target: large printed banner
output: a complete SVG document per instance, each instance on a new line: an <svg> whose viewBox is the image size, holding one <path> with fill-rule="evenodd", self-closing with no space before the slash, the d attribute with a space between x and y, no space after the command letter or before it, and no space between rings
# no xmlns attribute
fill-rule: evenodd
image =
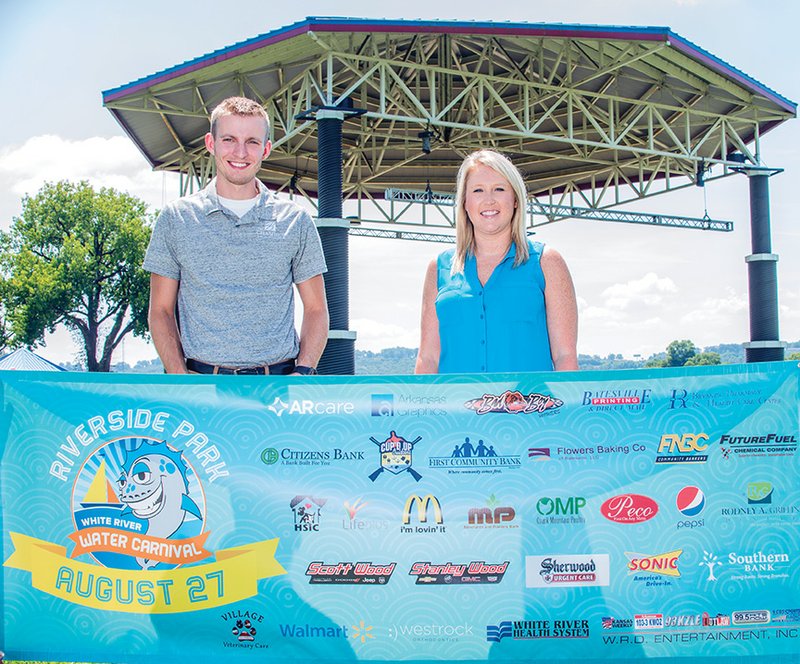
<svg viewBox="0 0 800 664"><path fill-rule="evenodd" d="M628 659L663 657L703 658L800 654L800 466L798 462L798 366L788 362L687 369L420 377L189 377L4 372L0 380L0 480L2 551L0 648L12 659L113 662L230 660L283 662Z"/></svg>

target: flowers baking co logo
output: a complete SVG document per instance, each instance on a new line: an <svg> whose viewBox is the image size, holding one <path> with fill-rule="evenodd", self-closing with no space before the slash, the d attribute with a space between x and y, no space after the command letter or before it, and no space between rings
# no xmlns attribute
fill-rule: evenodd
<svg viewBox="0 0 800 664"><path fill-rule="evenodd" d="M380 458L380 466L368 476L373 483L385 470L396 475L407 471L418 482L422 476L412 468L413 447L422 440L420 436L410 442L401 436L397 435L395 431L391 431L389 437L383 441L378 441L373 436L369 439L379 448Z"/></svg>
<svg viewBox="0 0 800 664"><path fill-rule="evenodd" d="M601 554L583 555L577 554L553 554L547 555L526 556L526 587L535 588L548 588L594 586L608 586L610 582L609 554Z"/></svg>
<svg viewBox="0 0 800 664"><path fill-rule="evenodd" d="M320 521L321 509L328 499L309 496L299 495L293 498L290 502L290 507L294 516L294 530L300 532L320 531Z"/></svg>
<svg viewBox="0 0 800 664"><path fill-rule="evenodd" d="M634 581L642 583L645 587L668 586L673 585L669 577L676 578L681 576L678 566L678 560L682 553L682 548L670 552L658 554L645 554L625 552L625 555L628 559L627 567L629 576L634 576Z"/></svg>
<svg viewBox="0 0 800 664"><path fill-rule="evenodd" d="M485 473L494 474L510 469L517 469L521 467L520 455L510 455L498 454L494 445L485 443L483 439L479 439L477 443L472 442L470 438L466 437L463 443L456 443L448 456L440 457L430 457L428 463L429 468L446 469L452 473Z"/></svg>
<svg viewBox="0 0 800 664"><path fill-rule="evenodd" d="M705 526L704 519L693 518L699 516L703 511L706 503L704 491L695 486L689 485L682 488L676 496L676 506L678 510L686 519L677 522L676 529L687 528L692 529Z"/></svg>
<svg viewBox="0 0 800 664"><path fill-rule="evenodd" d="M266 408L280 418L285 413L288 415L329 415L333 414L344 415L350 415L354 413L355 407L353 403L348 401L331 401L325 400L317 401L309 399L290 399L288 402L276 396L273 401Z"/></svg>
<svg viewBox="0 0 800 664"><path fill-rule="evenodd" d="M709 436L704 433L685 433L681 434L663 434L659 443L658 452L655 462L660 464L687 463L705 463L708 458L708 454L702 454L708 447Z"/></svg>
<svg viewBox="0 0 800 664"><path fill-rule="evenodd" d="M590 630L588 620L582 619L556 619L554 620L535 620L503 621L497 625L487 625L487 641L498 643L505 638L516 640L557 639L579 639L588 638Z"/></svg>
<svg viewBox="0 0 800 664"><path fill-rule="evenodd" d="M409 416L415 417L444 416L447 412L445 408L446 398L442 395L433 396L404 394L396 395L390 393L386 394L371 394L371 413L373 417ZM397 404L394 400L397 395Z"/></svg>
<svg viewBox="0 0 800 664"><path fill-rule="evenodd" d="M555 459L566 461L581 461L588 460L597 461L604 455L614 456L619 455L626 456L632 452L646 452L646 445L639 443L631 444L601 445L582 447L564 447L560 446L555 448L543 447L534 447L528 448L528 459L537 462Z"/></svg>
<svg viewBox="0 0 800 664"><path fill-rule="evenodd" d="M778 434L773 432L764 435L744 436L725 434L719 440L721 453L724 459L739 458L794 456L797 449L797 436L787 434Z"/></svg>
<svg viewBox="0 0 800 664"><path fill-rule="evenodd" d="M387 584L395 570L396 566L395 562L384 564L374 564L370 562L340 562L336 564L326 564L321 561L314 561L309 564L305 573L309 578L310 584L382 585Z"/></svg>
<svg viewBox="0 0 800 664"><path fill-rule="evenodd" d="M403 512L403 524L400 528L400 532L404 534L415 533L444 533L447 527L443 525L444 521L440 502L434 495L428 494L423 496L411 494L406 501ZM413 509L415 505L417 518L419 523L424 525L413 526L409 525L412 519ZM429 525L428 520L429 508L433 508L434 525Z"/></svg>
<svg viewBox="0 0 800 664"><path fill-rule="evenodd" d="M484 561L474 561L462 564L454 564L449 562L442 564L432 564L428 561L419 561L412 564L408 574L416 577L415 585L453 585L476 584L497 584L502 581L510 563L506 560L502 563L489 564Z"/></svg>
<svg viewBox="0 0 800 664"><path fill-rule="evenodd" d="M644 522L654 517L658 511L658 504L652 499L646 496L637 494L622 494L608 499L602 505L600 509L602 516L611 521L623 524L632 524Z"/></svg>
<svg viewBox="0 0 800 664"><path fill-rule="evenodd" d="M497 498L492 494L487 500L486 507L468 509L468 522L464 527L465 529L480 528L519 528L517 524L512 523L516 516L516 512L514 508L510 506L499 506Z"/></svg>
<svg viewBox="0 0 800 664"><path fill-rule="evenodd" d="M525 395L519 391L508 390L499 395L485 394L482 397L465 402L464 406L479 415L490 413L524 414L537 413L541 415L546 414L553 414L563 406L563 401L552 396L539 393L530 393Z"/></svg>
<svg viewBox="0 0 800 664"><path fill-rule="evenodd" d="M539 516L535 519L538 525L544 525L563 524L572 525L585 523L585 518L580 515L580 511L586 506L586 500L584 496L556 497L547 496L538 499L536 506L536 511Z"/></svg>
<svg viewBox="0 0 800 664"><path fill-rule="evenodd" d="M70 504L75 530L68 538L75 544L69 558L65 547L18 533L9 533L15 550L4 565L31 572L33 587L62 599L94 609L148 614L193 611L242 601L256 592L258 579L286 573L274 558L278 539L253 543L247 546L213 552L204 548L211 531L206 529L206 502L199 471L208 483L229 475L221 449L185 419L174 425L169 413L130 409L92 417L76 427L56 453L49 474L65 482L73 476ZM110 432L139 429L159 433L159 437L129 435L102 442L79 465L73 460L82 450Z"/></svg>
<svg viewBox="0 0 800 664"><path fill-rule="evenodd" d="M629 411L638 411L642 410L651 403L652 388L619 388L584 392L581 405L592 412L624 410Z"/></svg>

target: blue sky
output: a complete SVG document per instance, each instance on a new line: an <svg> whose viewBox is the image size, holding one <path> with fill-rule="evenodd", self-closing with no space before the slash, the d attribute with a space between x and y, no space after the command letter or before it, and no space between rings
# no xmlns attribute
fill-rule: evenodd
<svg viewBox="0 0 800 664"><path fill-rule="evenodd" d="M305 2L273 12L276 3L236 2L234 12L225 14L224 5L203 0L125 3L37 0L0 4L0 89L4 90L3 120L0 124L0 228L20 211L21 196L36 191L44 180L67 178L128 190L156 208L177 195L175 180L153 173L101 103L101 92L202 54L313 15L415 19L445 19L666 26L795 102L800 101L800 77L797 73L796 32L800 11L789 0L618 0L613 3L584 0L561 3L513 0L492 4L471 1L431 3L407 0L387 14L376 13L374 1ZM737 176L707 186L708 213L714 218L734 220L736 231L726 234L592 222L564 222L543 228L536 238L558 247L572 269L580 306L579 353L646 355L662 350L674 338L689 338L701 346L720 342L740 343L748 340L746 255L750 253L747 179ZM359 333L357 347L371 350L398 345L417 346L420 294L425 267L442 245L363 238L351 239L351 328ZM800 170L800 122L794 119L765 136L762 148L766 164L786 171L771 180L773 250L781 256L778 269L782 340L800 340L800 234L794 195ZM637 209L702 217L703 190L694 189L646 200ZM65 333L49 337L44 355L54 361L73 360L76 350ZM128 361L156 356L151 345L128 339L123 356Z"/></svg>

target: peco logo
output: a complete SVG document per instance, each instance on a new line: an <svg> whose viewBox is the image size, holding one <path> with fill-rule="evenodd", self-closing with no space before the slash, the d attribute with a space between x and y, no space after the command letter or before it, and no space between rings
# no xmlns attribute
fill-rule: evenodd
<svg viewBox="0 0 800 664"><path fill-rule="evenodd" d="M622 494L606 500L602 505L600 510L602 515L607 519L614 522L628 524L644 522L654 517L658 511L658 504L652 499L646 496L638 494Z"/></svg>

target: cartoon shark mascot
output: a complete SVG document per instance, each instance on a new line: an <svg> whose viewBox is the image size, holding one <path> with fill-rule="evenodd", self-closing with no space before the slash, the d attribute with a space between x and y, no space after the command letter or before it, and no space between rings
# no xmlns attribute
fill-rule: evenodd
<svg viewBox="0 0 800 664"><path fill-rule="evenodd" d="M131 513L136 517L147 522L146 535L166 539L178 531L189 513L202 520L201 512L195 501L188 497L187 468L180 452L170 449L164 441L156 443L143 443L127 452L118 481L119 498L126 506L122 514ZM136 557L136 562L144 569L155 567L159 561Z"/></svg>

